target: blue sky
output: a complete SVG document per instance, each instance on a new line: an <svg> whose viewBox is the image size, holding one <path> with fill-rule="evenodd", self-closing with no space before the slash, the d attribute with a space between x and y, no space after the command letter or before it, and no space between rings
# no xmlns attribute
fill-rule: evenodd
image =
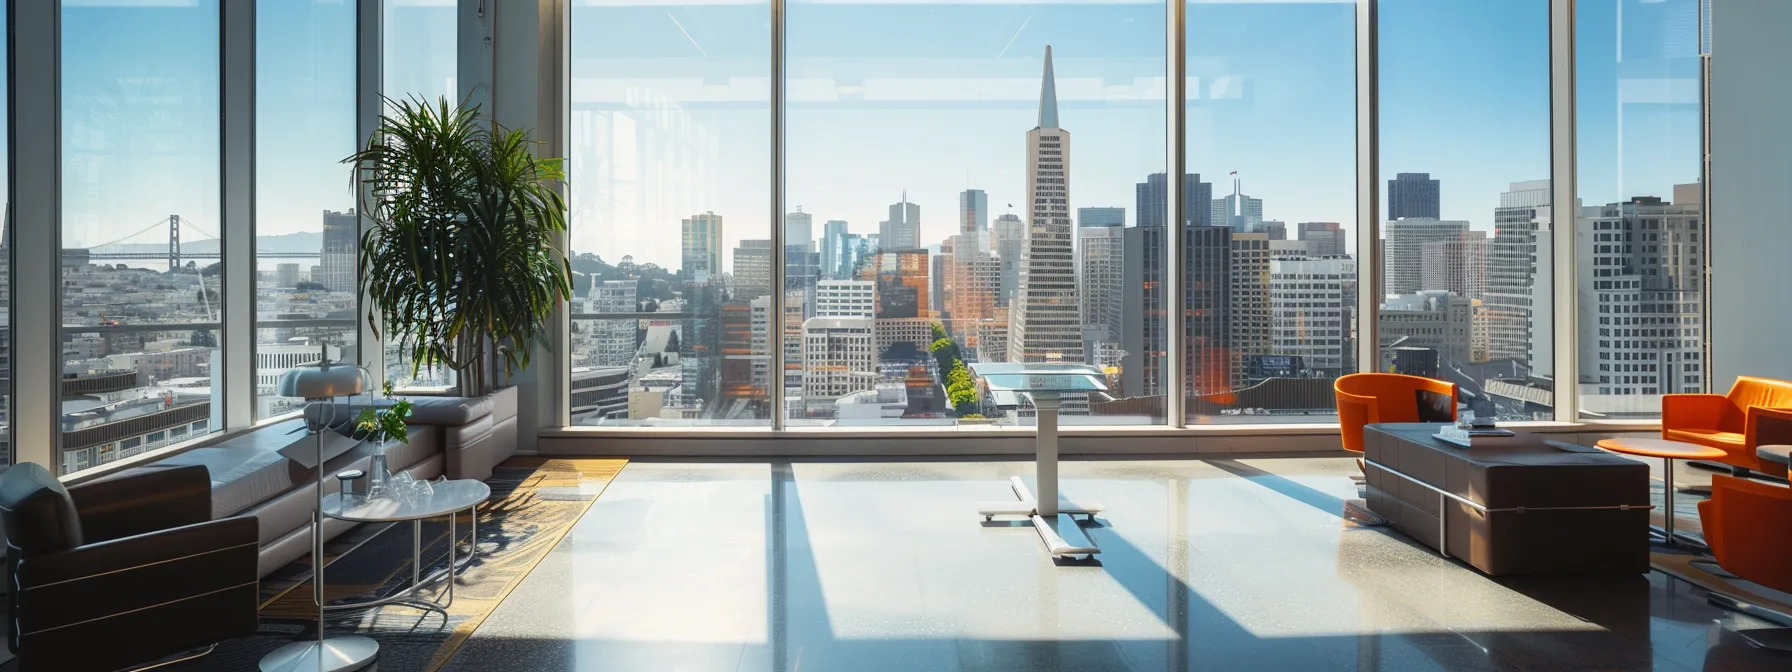
<svg viewBox="0 0 1792 672"><path fill-rule="evenodd" d="M1043 46L1053 44L1063 125L1071 134L1071 208L1118 204L1134 217L1134 184L1164 167L1164 7L1146 2L792 2L789 9L788 202L824 219L845 219L855 232L872 232L904 189L922 207L923 239L935 243L951 231L960 189L985 188L996 213L1023 199L1024 133L1034 125ZM677 266L679 218L709 209L726 216L726 241L769 237L769 14L766 3L574 2L572 103L575 249ZM217 218L217 0L196 0L176 8L64 5L65 240L73 246L105 242L177 212L215 231ZM1355 228L1354 6L1337 2L1196 2L1189 9L1189 166L1226 192L1228 171L1239 170L1246 194L1264 199L1266 217L1288 221L1338 221ZM1384 0L1381 7L1383 172L1428 172L1443 181L1443 214L1489 228L1492 208L1508 182L1548 177L1547 1L1543 0ZM1588 203L1659 193L1697 176L1696 61L1688 19L1692 1L1584 0L1579 15L1581 193ZM319 210L352 206L341 157L353 149L352 3L336 0L261 0L259 227L264 234L319 229ZM453 86L452 6L416 1L389 9L386 80L393 89L438 96Z"/></svg>

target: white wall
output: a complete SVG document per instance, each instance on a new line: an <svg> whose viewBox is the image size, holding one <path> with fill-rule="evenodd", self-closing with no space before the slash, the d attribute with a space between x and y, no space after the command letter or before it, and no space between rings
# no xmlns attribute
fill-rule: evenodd
<svg viewBox="0 0 1792 672"><path fill-rule="evenodd" d="M1711 123L1712 166L1710 215L1712 268L1711 305L1712 364L1709 381L1713 391L1722 392L1735 376L1744 374L1792 379L1792 313L1785 298L1792 284L1792 168L1792 40L1786 39L1786 28L1792 25L1792 3L1785 0L1712 0Z"/></svg>

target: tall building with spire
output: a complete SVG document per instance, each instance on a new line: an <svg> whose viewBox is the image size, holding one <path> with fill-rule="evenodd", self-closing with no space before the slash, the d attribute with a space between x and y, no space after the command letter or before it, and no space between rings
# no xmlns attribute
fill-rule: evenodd
<svg viewBox="0 0 1792 672"><path fill-rule="evenodd" d="M1068 166L1070 135L1059 124L1050 46L1045 52L1038 125L1027 133L1027 187L1025 205L1030 215L1019 269L1018 292L1011 305L1008 362L1083 362L1084 358L1072 236L1074 232L1068 206L1069 196Z"/></svg>
<svg viewBox="0 0 1792 672"><path fill-rule="evenodd" d="M905 189L901 201L889 207L889 219L880 223L879 236L881 249L885 251L901 251L921 248L920 237L919 206L908 201Z"/></svg>
<svg viewBox="0 0 1792 672"><path fill-rule="evenodd" d="M1263 222L1263 204L1261 199L1251 198L1242 193L1241 182L1235 170L1232 174L1233 190L1231 194L1215 199L1211 203L1210 220L1213 226L1223 226L1239 232L1255 232Z"/></svg>

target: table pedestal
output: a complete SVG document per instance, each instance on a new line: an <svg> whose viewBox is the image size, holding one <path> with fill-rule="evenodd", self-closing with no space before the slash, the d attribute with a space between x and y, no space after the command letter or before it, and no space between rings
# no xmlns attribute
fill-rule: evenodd
<svg viewBox="0 0 1792 672"><path fill-rule="evenodd" d="M979 502L978 511L988 522L998 515L1021 515L1029 518L1051 556L1083 556L1091 560L1100 550L1074 519L1074 515L1083 515L1091 522L1101 510L1100 505L1092 502L1077 503L1061 499L1058 493L1058 424L1061 395L1055 391L1035 391L1030 393L1037 413L1036 456L1036 484L1039 490L1037 498L1028 489L1020 477L1012 477L1010 485L1016 501Z"/></svg>

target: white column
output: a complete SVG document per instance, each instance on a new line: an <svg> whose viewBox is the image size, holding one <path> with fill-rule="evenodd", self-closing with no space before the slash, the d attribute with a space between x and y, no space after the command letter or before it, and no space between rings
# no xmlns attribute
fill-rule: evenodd
<svg viewBox="0 0 1792 672"><path fill-rule="evenodd" d="M494 121L506 128L531 130L544 156L564 157L568 154L565 95L567 6L564 0L544 0L539 3L507 3L490 5L492 68L489 89L493 92L488 111ZM569 321L564 302L547 318L548 334L533 354L530 368L510 378L518 388L519 402L518 433L519 451L533 453L540 428L568 425L568 370L571 355L567 351ZM564 253L568 250L568 238L563 233L556 242ZM568 196L564 184L558 186L562 197Z"/></svg>
<svg viewBox="0 0 1792 672"><path fill-rule="evenodd" d="M60 114L60 0L11 2L9 72L12 89L10 215L12 290L10 325L12 330L11 443L14 463L33 462L58 471L60 439L61 318L59 269L61 238L60 205L61 193Z"/></svg>
<svg viewBox="0 0 1792 672"><path fill-rule="evenodd" d="M1577 223L1575 61L1575 20L1574 0L1551 0L1550 38L1551 108L1551 203L1552 251L1553 353L1555 421L1578 421L1579 348L1577 344L1578 328L1575 234ZM1533 338L1545 337L1533 333Z"/></svg>
<svg viewBox="0 0 1792 672"><path fill-rule="evenodd" d="M1356 371L1371 372L1379 369L1378 322L1382 269L1378 246L1382 214L1379 153L1379 51L1378 0L1358 0L1356 20L1357 198L1357 221L1355 256L1357 261L1356 334Z"/></svg>
<svg viewBox="0 0 1792 672"><path fill-rule="evenodd" d="M1184 252L1188 234L1184 175L1187 171L1186 138L1187 81L1186 68L1186 2L1174 0L1166 3L1167 11L1166 114L1169 125L1166 164L1166 224L1169 228L1165 264L1164 292L1165 309L1174 318L1163 321L1166 329L1164 371L1161 378L1164 386L1166 419L1170 427L1184 427L1186 423L1185 399L1190 383L1184 376L1184 343L1189 316L1183 310L1186 279L1182 274ZM1135 287L1126 291L1143 291Z"/></svg>
<svg viewBox="0 0 1792 672"><path fill-rule="evenodd" d="M1792 285L1792 268L1787 251L1792 249L1792 209L1787 208L1786 185L1792 183L1792 131L1783 114L1792 104L1792 87L1786 83L1786 64L1792 61L1792 43L1785 39L1785 27L1792 24L1792 3L1759 0L1752 2L1714 2L1711 11L1709 106L1711 159L1707 231L1711 263L1707 295L1712 320L1706 325L1712 358L1707 364L1707 383L1713 392L1725 391L1737 375L1750 375L1792 379L1792 349L1786 345L1792 330L1792 313L1784 309L1784 291Z"/></svg>
<svg viewBox="0 0 1792 672"><path fill-rule="evenodd" d="M221 39L222 171L222 310L219 342L222 346L222 394L213 401L222 405L223 429L236 430L252 425L255 420L255 302L256 298L255 215L256 2L221 3L222 21Z"/></svg>

